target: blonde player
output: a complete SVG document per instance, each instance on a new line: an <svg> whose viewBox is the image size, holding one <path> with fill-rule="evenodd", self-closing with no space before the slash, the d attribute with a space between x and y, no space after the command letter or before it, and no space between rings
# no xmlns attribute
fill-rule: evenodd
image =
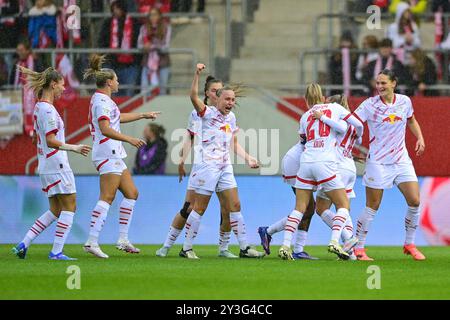
<svg viewBox="0 0 450 320"><path fill-rule="evenodd" d="M100 175L100 198L93 210L90 228L89 238L84 246L84 250L100 258L109 258L99 247L98 238L112 203L119 189L124 197L120 205L119 232L119 238L116 248L129 253L139 253L140 249L133 247L128 238L128 231L133 215L134 208L138 195L138 191L128 170L123 160L127 156L121 142L126 142L138 148L146 144L143 140L122 134L120 130L120 124L136 121L142 119L155 119L160 112L130 113L121 113L115 102L111 98L112 93L117 92L119 84L116 73L110 69L102 69L101 66L104 60L104 56L93 55L90 60L90 67L85 73L84 78L92 76L96 82L97 90L91 98L89 114L89 122L91 134L93 138L93 146L92 159L95 167Z"/></svg>
<svg viewBox="0 0 450 320"><path fill-rule="evenodd" d="M393 72L386 69L379 73L376 79L376 88L379 95L365 100L353 114L363 122L367 122L370 136L369 152L367 157L363 183L366 187L366 207L358 219L357 230L358 243L355 249L358 260L374 260L367 256L364 247L367 234L370 224L378 209L382 199L384 189L389 189L395 184L402 193L407 203L408 208L405 220L406 236L403 249L404 253L411 255L416 260L424 260L425 256L414 245L415 234L418 223L420 199L418 182L412 162L408 154L405 143L406 124L417 139L415 150L417 157L424 153L425 145L424 139L419 124L415 118L410 98L404 95L394 93L395 88L398 83L397 78Z"/></svg>
<svg viewBox="0 0 450 320"><path fill-rule="evenodd" d="M191 100L195 109L202 120L201 132L199 136L201 143L201 157L198 167L192 176L192 184L195 188L195 202L194 207L186 222L187 230L186 238L180 255L184 256L190 259L198 259L192 248L192 243L198 232L202 216L206 210L210 199L213 192L222 192L224 196L230 215L230 223L233 230L237 235L240 248L240 257L258 258L265 255L248 246L244 220L241 211L237 188L230 159L230 148L233 142L234 151L240 156L253 168L259 168L258 161L249 155L237 143L236 133L238 129L236 125L236 119L232 111L235 104L235 93L231 87L226 86L216 92L218 98L217 107L207 106L198 98L198 78L205 65L198 63L191 89Z"/></svg>
<svg viewBox="0 0 450 320"><path fill-rule="evenodd" d="M195 140L196 141L194 161L188 181L188 185L185 198L185 202L182 209L176 215L173 220L163 246L157 250L156 255L160 257L166 257L168 253L184 227L187 219L193 207L195 199L195 189L192 185L192 177L196 170L196 162L200 158L199 151L198 139L194 139L201 130L201 118L198 116L197 111L194 110L190 113L187 131L180 156L180 161L178 167L180 183L186 174L184 167L184 163L188 155ZM219 242L219 257L230 258L239 258L228 250L231 232L231 228L229 218L229 212L227 211L224 197L222 193L216 192L220 203L221 211L221 220ZM216 105L218 97L215 92L223 87L222 81L211 76L208 76L205 83L204 90L205 97L203 103L206 105Z"/></svg>
<svg viewBox="0 0 450 320"><path fill-rule="evenodd" d="M313 191L320 186L335 205L337 209L337 213L333 221L331 240L328 246L328 250L343 259L349 259L349 255L341 247L338 242L349 215L349 204L345 191L345 187L341 180L337 167L335 146L336 142L336 131L327 124L325 119L318 120L313 116L315 111L322 111L325 117L336 121L343 119L355 126L358 136L362 136L363 125L344 108L337 104L325 104L321 89L318 84L310 84L307 88L305 96L309 110L301 117L299 133L306 140L305 149L301 156L300 167L296 179L296 207L289 216L285 228L283 245L279 251L279 256L283 259L293 259L290 247L293 233L297 228L309 203Z"/></svg>
<svg viewBox="0 0 450 320"><path fill-rule="evenodd" d="M356 178L356 167L353 159L352 152L355 141L361 143L361 137L357 135L357 131L355 127L342 120L335 122L332 119L324 117L323 111L315 111L313 114L316 119L323 119L329 125L337 131L337 144L336 148L338 165L337 166L349 201L356 196L353 189ZM334 219L336 215L330 208L332 203L321 188L317 193L316 198L316 212L327 225L332 228ZM349 215L341 235L344 242L343 250L347 252L354 261L356 259L352 249L357 243L358 239L353 236L353 226L350 214ZM331 97L327 98L327 103L338 103L350 112L347 99L345 95L336 95Z"/></svg>
<svg viewBox="0 0 450 320"><path fill-rule="evenodd" d="M63 252L64 244L71 229L76 207L76 190L74 176L69 164L66 150L87 156L91 148L85 145L73 145L65 143L64 123L53 105L54 101L60 97L64 90L64 78L53 68L48 68L44 72L38 73L23 67L19 66L21 72L26 75L28 84L38 99L34 111L34 131L33 142L37 145L38 155L38 169L43 190L49 199L49 210L36 220L22 241L12 250L19 258L24 259L31 242L57 219L56 231L52 250L49 255L50 260L77 260L66 256Z"/></svg>
<svg viewBox="0 0 450 320"><path fill-rule="evenodd" d="M293 259L317 260L318 258L309 255L304 249L311 220L315 210L315 201L311 194L311 198L308 206L295 234L294 247L292 255ZM301 155L304 149L301 139L298 143L291 147L282 159L282 174L284 182L292 187L295 196L296 190L294 187L298 170L299 170ZM266 254L270 255L270 245L273 235L279 232L284 231L288 217L284 217L267 227L258 227L258 233L261 240L261 244Z"/></svg>

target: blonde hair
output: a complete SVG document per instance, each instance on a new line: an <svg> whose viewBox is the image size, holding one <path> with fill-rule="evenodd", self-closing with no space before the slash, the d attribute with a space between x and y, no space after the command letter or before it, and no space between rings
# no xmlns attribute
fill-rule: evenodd
<svg viewBox="0 0 450 320"><path fill-rule="evenodd" d="M112 80L116 75L113 69L105 68L100 68L106 59L106 55L99 55L95 54L90 57L89 63L89 68L85 70L83 77L84 80L92 76L96 81L96 85L99 89L105 87L107 80Z"/></svg>
<svg viewBox="0 0 450 320"><path fill-rule="evenodd" d="M222 88L217 90L216 92L216 96L219 97L220 97L223 92L223 91L227 91L230 90L234 92L236 98L244 97L244 88L245 86L241 83L233 83L231 84L227 84L222 87Z"/></svg>
<svg viewBox="0 0 450 320"><path fill-rule="evenodd" d="M320 85L315 83L312 83L307 86L305 97L306 101L309 107L312 107L313 105L321 103L323 98L322 91Z"/></svg>
<svg viewBox="0 0 450 320"><path fill-rule="evenodd" d="M32 70L19 65L17 65L21 73L25 75L25 78L27 82L26 86L34 91L33 92L39 100L42 96L43 90L49 89L52 82L57 82L63 79L62 75L58 71L52 67L48 68L42 72L36 72Z"/></svg>
<svg viewBox="0 0 450 320"><path fill-rule="evenodd" d="M348 100L345 94L338 94L338 95L334 95L327 98L327 101L330 103L337 103L339 104L349 111L350 111L349 105L348 104Z"/></svg>

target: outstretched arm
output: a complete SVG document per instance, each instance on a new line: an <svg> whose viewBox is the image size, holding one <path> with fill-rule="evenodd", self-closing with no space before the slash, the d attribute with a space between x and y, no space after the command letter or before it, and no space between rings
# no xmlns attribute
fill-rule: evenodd
<svg viewBox="0 0 450 320"><path fill-rule="evenodd" d="M134 113L121 113L120 116L120 123L125 123L132 122L143 119L152 119L152 120L156 119L161 112L157 111L156 112L152 112Z"/></svg>
<svg viewBox="0 0 450 320"><path fill-rule="evenodd" d="M418 156L422 155L425 149L425 144L424 140L419 123L416 120L414 115L413 115L408 119L407 123L409 128L414 135L417 139L416 145L415 148L416 155Z"/></svg>
<svg viewBox="0 0 450 320"><path fill-rule="evenodd" d="M349 114L343 119L347 122L355 127L357 137L362 137L364 129L364 126L362 122L352 114Z"/></svg>
<svg viewBox="0 0 450 320"><path fill-rule="evenodd" d="M193 81L191 87L190 98L193 105L195 109L199 114L203 113L206 107L202 100L199 98L198 94L198 90L199 80L200 74L205 67L205 65L200 63L198 63L196 68L196 72L195 72Z"/></svg>

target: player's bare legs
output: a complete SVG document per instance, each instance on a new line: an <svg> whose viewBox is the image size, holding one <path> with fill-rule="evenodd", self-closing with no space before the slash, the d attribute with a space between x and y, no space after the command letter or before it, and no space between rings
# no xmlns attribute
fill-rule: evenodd
<svg viewBox="0 0 450 320"><path fill-rule="evenodd" d="M127 168L122 173L119 188L124 197L120 205L119 213L119 237L116 248L120 250L124 251L128 253L138 253L141 251L132 245L128 238L128 233L130 225L132 220L134 209L135 204L139 194L131 175Z"/></svg>
<svg viewBox="0 0 450 320"><path fill-rule="evenodd" d="M406 236L404 246L404 253L412 256L416 260L425 260L425 256L417 249L414 243L416 231L418 223L420 212L419 210L420 202L419 184L415 181L405 182L398 185L399 190L401 191L407 203L408 207L407 213L405 218L405 222Z"/></svg>
<svg viewBox="0 0 450 320"><path fill-rule="evenodd" d="M372 222L377 211L378 210L382 200L384 190L371 188L366 186L366 206L362 214L358 218L356 235L359 240L354 251L358 259L359 260L370 261L374 260L367 255L364 247L367 235L371 222Z"/></svg>

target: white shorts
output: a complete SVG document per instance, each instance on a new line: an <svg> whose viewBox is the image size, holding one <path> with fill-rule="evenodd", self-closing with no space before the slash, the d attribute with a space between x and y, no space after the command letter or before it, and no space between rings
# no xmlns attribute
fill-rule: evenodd
<svg viewBox="0 0 450 320"><path fill-rule="evenodd" d="M341 179L340 174L337 168L337 162L307 162L305 163L301 163L296 179L297 180L294 187L298 189L303 189L316 191L319 186L324 191L328 191L345 188L345 187Z"/></svg>
<svg viewBox="0 0 450 320"><path fill-rule="evenodd" d="M299 170L300 164L300 160L302 149L295 144L285 155L282 160L282 175L285 183L290 184L288 185L294 186L296 182L297 173Z"/></svg>
<svg viewBox="0 0 450 320"><path fill-rule="evenodd" d="M95 167L99 173L100 175L107 174L111 174L122 175L122 172L127 169L127 167L123 160L119 158L120 159L105 159L103 160L93 161Z"/></svg>
<svg viewBox="0 0 450 320"><path fill-rule="evenodd" d="M192 183L192 178L193 174L197 171L198 167L198 166L199 165L195 164L193 165L192 166L191 170L188 180L188 185L187 190L191 190L194 191L195 189L195 188Z"/></svg>
<svg viewBox="0 0 450 320"><path fill-rule="evenodd" d="M64 172L53 174L41 174L40 178L42 186L42 190L47 194L47 197L51 197L58 194L72 194L76 193L76 188L74 176L72 171L64 171Z"/></svg>
<svg viewBox="0 0 450 320"><path fill-rule="evenodd" d="M404 182L417 182L418 180L412 163L394 164L384 164L366 163L365 171L363 178L363 185L371 188L378 189L387 189L392 188L393 184L398 185Z"/></svg>
<svg viewBox="0 0 450 320"><path fill-rule="evenodd" d="M211 195L215 192L221 192L225 190L236 188L237 184L234 176L233 169L232 165L227 165L223 168L218 167L213 165L204 164L200 164L197 169L192 175L191 180L191 184L195 189L196 193L206 195Z"/></svg>
<svg viewBox="0 0 450 320"><path fill-rule="evenodd" d="M349 170L341 168L339 168L339 172L341 177L341 179L345 187L347 196L349 199L354 198L356 197L355 193L353 189L356 179L356 172ZM329 199L326 195L323 189L319 189L316 196L324 199L329 200Z"/></svg>

